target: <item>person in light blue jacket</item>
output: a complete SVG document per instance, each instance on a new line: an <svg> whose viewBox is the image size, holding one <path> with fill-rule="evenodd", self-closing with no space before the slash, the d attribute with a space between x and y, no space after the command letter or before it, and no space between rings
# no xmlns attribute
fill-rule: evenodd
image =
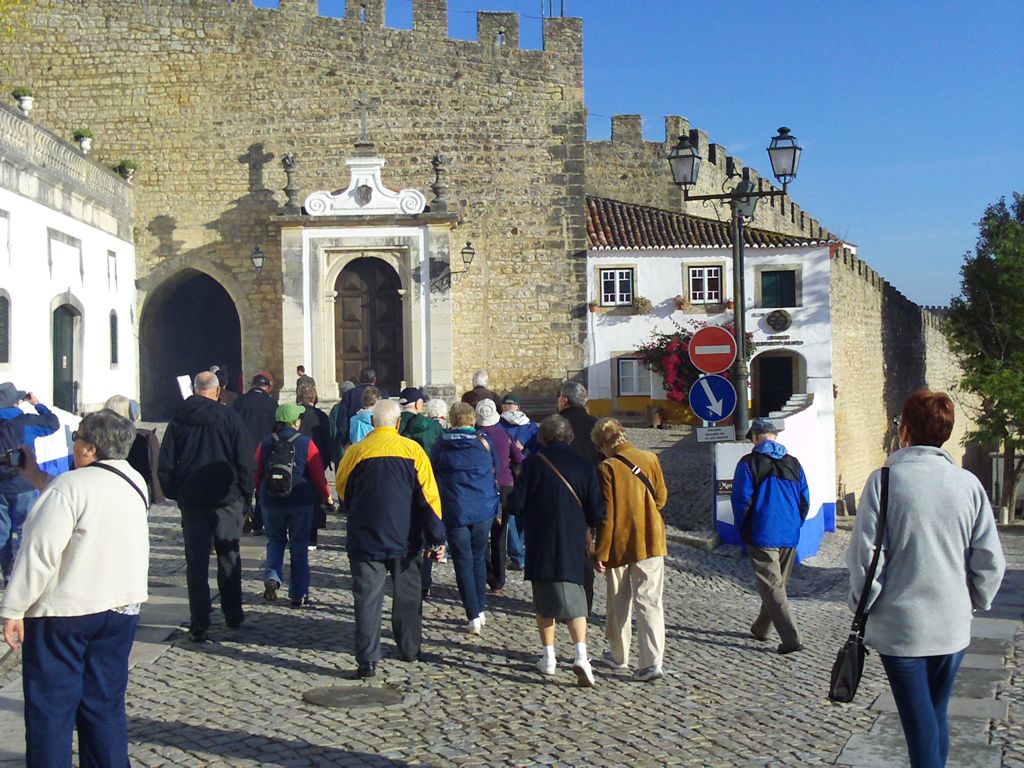
<svg viewBox="0 0 1024 768"><path fill-rule="evenodd" d="M381 398L381 392L375 386L370 386L363 390L361 397L362 409L353 415L349 421L349 445L355 445L373 431L372 417L372 410L374 406Z"/></svg>
<svg viewBox="0 0 1024 768"><path fill-rule="evenodd" d="M777 652L785 654L803 650L799 632L789 609L786 586L793 565L801 528L809 508L810 494L805 474L798 460L787 452L784 446L775 441L780 428L770 418L758 418L753 420L746 437L754 442L753 451L738 462L734 475L731 499L735 526L739 530L751 561L761 601L760 611L749 631L757 640L767 640L773 624L781 640Z"/></svg>
<svg viewBox="0 0 1024 768"><path fill-rule="evenodd" d="M954 402L944 393L918 390L904 403L899 428L901 447L885 463L889 469L887 517L877 571L869 589L865 643L878 651L895 699L913 768L939 768L946 764L949 741L946 709L960 663L970 642L972 613L990 609L1005 572L1005 562L989 501L978 478L958 466L941 445L950 438L954 422ZM863 591L873 552L879 518L882 480L880 469L869 476L861 497L846 559L850 575L849 606L854 611Z"/></svg>

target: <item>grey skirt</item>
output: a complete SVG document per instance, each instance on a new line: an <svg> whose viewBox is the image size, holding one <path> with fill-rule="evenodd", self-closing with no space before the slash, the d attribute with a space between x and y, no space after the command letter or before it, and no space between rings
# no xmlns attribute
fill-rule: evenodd
<svg viewBox="0 0 1024 768"><path fill-rule="evenodd" d="M586 596L583 585L570 582L532 581L534 611L538 616L563 620L586 617L588 613Z"/></svg>

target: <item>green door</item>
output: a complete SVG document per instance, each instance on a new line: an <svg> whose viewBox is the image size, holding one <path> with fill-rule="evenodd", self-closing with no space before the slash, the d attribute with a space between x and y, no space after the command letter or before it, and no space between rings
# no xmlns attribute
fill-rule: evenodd
<svg viewBox="0 0 1024 768"><path fill-rule="evenodd" d="M53 405L70 412L75 412L74 351L75 318L77 313L69 305L61 305L53 312Z"/></svg>

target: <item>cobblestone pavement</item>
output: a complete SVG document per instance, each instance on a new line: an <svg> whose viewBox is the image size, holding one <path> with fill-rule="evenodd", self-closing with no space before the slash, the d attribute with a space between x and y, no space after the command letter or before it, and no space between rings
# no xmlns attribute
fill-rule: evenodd
<svg viewBox="0 0 1024 768"><path fill-rule="evenodd" d="M435 593L424 608L425 661L401 663L386 628L390 604L385 605L385 656L376 679L366 684L353 679L351 592L343 541L344 519L332 520L318 551L311 553L313 608L298 610L264 603L256 539L245 539L246 622L239 631L227 631L217 610L209 644L195 645L179 631L166 652L132 670L127 699L132 764L147 766L494 766L498 765L653 766L808 766L833 764L852 734L868 732L878 714L867 708L885 686L881 666L872 654L856 704L835 706L825 698L828 670L849 624L842 557L848 533L829 534L818 557L795 568L790 591L807 650L787 656L774 654L775 643L758 643L747 632L758 606L748 565L732 547L705 552L675 543L688 518L701 525L688 502L708 480L710 467L688 435L666 431L635 436L635 443L664 450L666 474L674 495L666 578L667 676L657 683L634 683L628 673L596 670L597 687L580 690L570 669L572 649L565 629L558 627L559 673L543 679L533 667L539 651L527 585L512 571L504 597L490 600L487 624L480 638L467 634L450 564L435 567ZM159 588L184 587L184 566L176 508L166 504L153 510L152 583ZM302 701L306 690L328 685L387 686L404 695L401 705L352 711L323 708ZM1016 672L1000 694L1011 701L1011 719L992 729L992 742L1004 745L1005 766L1024 766L1024 728L1013 712L1024 699L1024 679ZM589 630L590 656L599 657L606 646L599 621ZM1024 568L1024 537L1012 535L1012 568ZM1024 638L1017 636L1015 663L1023 666ZM595 611L604 615L601 588Z"/></svg>

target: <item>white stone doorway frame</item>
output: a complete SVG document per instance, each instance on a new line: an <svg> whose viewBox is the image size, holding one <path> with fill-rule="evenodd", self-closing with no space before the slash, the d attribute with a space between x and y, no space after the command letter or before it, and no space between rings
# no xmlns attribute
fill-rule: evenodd
<svg viewBox="0 0 1024 768"><path fill-rule="evenodd" d="M328 401L339 398L339 384L336 380L335 286L343 268L357 258L378 258L396 271L400 282L403 323L403 367L407 384L443 388L452 386L452 309L449 291L431 291L430 258L448 260L451 222L433 224L425 222L412 226L365 226L349 222L331 227L323 218L303 221L299 227L282 222L283 304L283 363L286 374L302 363L318 383L319 398Z"/></svg>

